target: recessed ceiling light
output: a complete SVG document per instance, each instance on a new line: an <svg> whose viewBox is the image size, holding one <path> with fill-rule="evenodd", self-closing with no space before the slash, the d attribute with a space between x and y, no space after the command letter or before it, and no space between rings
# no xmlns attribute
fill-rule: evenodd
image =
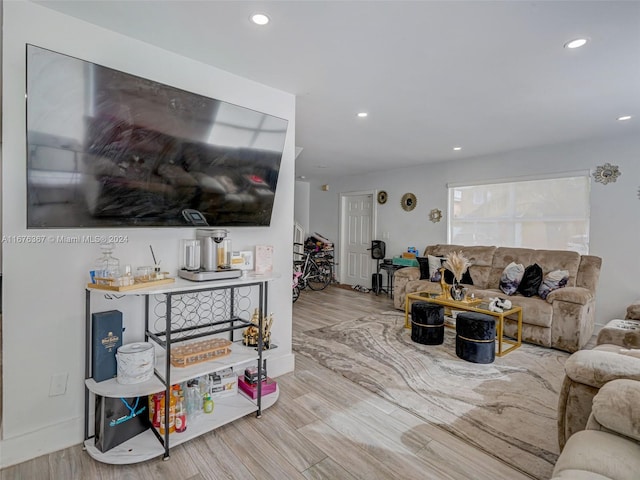
<svg viewBox="0 0 640 480"><path fill-rule="evenodd" d="M458 146L457 146L452 148L454 149L453 150L455 151L459 151L463 148Z"/></svg>
<svg viewBox="0 0 640 480"><path fill-rule="evenodd" d="M578 38L565 43L564 46L565 48L572 49L578 48L583 46L589 41L585 38Z"/></svg>
<svg viewBox="0 0 640 480"><path fill-rule="evenodd" d="M617 118L618 121L624 121L629 120L633 117L630 115L625 115Z"/></svg>
<svg viewBox="0 0 640 480"><path fill-rule="evenodd" d="M359 112L357 115L358 117L363 118L367 117L368 115L368 113L366 112Z"/></svg>
<svg viewBox="0 0 640 480"><path fill-rule="evenodd" d="M306 179L306 176L302 175L298 176L298 178L302 180Z"/></svg>
<svg viewBox="0 0 640 480"><path fill-rule="evenodd" d="M258 25L262 26L268 24L270 20L270 18L265 14L260 13L256 13L251 16L251 21Z"/></svg>

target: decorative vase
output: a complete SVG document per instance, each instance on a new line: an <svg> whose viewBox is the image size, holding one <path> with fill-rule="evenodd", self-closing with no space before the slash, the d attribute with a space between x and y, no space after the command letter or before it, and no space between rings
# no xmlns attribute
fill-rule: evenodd
<svg viewBox="0 0 640 480"><path fill-rule="evenodd" d="M445 282L444 277L444 268L439 268L440 274L441 297L443 299L449 299L450 297L450 293L448 284Z"/></svg>
<svg viewBox="0 0 640 480"><path fill-rule="evenodd" d="M450 288L450 290L451 298L456 301L460 301L464 300L467 291L466 287L463 286L455 280L454 280L453 284Z"/></svg>

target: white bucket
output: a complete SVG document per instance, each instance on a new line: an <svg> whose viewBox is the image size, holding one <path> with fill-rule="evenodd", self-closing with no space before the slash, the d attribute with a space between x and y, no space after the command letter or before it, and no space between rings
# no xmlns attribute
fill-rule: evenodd
<svg viewBox="0 0 640 480"><path fill-rule="evenodd" d="M116 360L117 358L117 382L121 384L133 384L145 382L153 376L155 363L155 352L152 344L147 342L137 342L123 345L117 349Z"/></svg>

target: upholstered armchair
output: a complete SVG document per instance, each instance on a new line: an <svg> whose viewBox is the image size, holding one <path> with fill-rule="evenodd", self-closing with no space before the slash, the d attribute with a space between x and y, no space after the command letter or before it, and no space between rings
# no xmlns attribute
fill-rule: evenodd
<svg viewBox="0 0 640 480"><path fill-rule="evenodd" d="M593 399L603 385L615 379L627 379L640 380L640 299L628 307L625 320L613 320L599 332L596 346L591 350L581 350L572 354L565 363L565 376L559 397L557 423L559 448L563 449L568 439L575 433L584 429L592 409Z"/></svg>
<svg viewBox="0 0 640 480"><path fill-rule="evenodd" d="M566 442L575 433L584 429L592 409L593 399L603 385L615 379L632 379L640 381L640 358L620 353L624 349L617 345L603 344L596 347L592 350L583 350L576 352L569 357L565 364L565 376L558 401L558 439L560 450L564 448Z"/></svg>
<svg viewBox="0 0 640 480"><path fill-rule="evenodd" d="M617 379L606 383L593 398L593 408L585 429L574 434L567 442L555 465L552 478L558 480L562 479L599 480L638 480L640 470L640 382L635 380Z"/></svg>

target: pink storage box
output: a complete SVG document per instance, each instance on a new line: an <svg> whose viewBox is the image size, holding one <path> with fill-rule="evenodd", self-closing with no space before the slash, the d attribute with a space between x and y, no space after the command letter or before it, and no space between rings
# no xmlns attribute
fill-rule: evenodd
<svg viewBox="0 0 640 480"><path fill-rule="evenodd" d="M243 377L238 377L238 386L241 391L251 398L255 400L257 397L257 384L251 384L247 383ZM276 391L277 387L277 382L269 377L266 378L268 379L262 382L262 387L261 392L263 397Z"/></svg>

